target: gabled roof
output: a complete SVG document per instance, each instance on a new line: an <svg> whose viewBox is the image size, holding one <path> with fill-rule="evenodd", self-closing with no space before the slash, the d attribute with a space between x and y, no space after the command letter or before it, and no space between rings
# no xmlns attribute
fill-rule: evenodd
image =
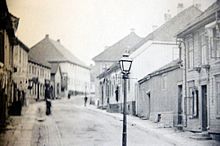
<svg viewBox="0 0 220 146"><path fill-rule="evenodd" d="M202 13L192 21L185 27L180 31L179 32L177 36L180 37L188 33L189 33L196 28L200 28L200 27L212 22L215 21L216 17L215 19L215 13L218 11L220 11L220 1L217 1L215 2Z"/></svg>
<svg viewBox="0 0 220 146"><path fill-rule="evenodd" d="M6 0L0 0L0 29L4 29L6 30L9 37L9 40L11 44L15 45L17 43L16 41L15 32L18 26L19 20L20 19L16 17L11 14L8 10L8 8Z"/></svg>
<svg viewBox="0 0 220 146"><path fill-rule="evenodd" d="M136 34L137 33L131 32L130 34L120 40L116 43L109 47L99 54L92 59L95 61L115 61L119 60L122 56L122 55L127 49L131 51L130 52L134 50L130 48L132 48L143 39Z"/></svg>
<svg viewBox="0 0 220 146"><path fill-rule="evenodd" d="M42 40L32 47L29 53L31 56L35 56L38 60L43 60L49 62L68 62L74 64L76 64L82 67L89 69L89 67L84 63L76 57L68 50L58 41L53 41L55 40L50 39L48 35L46 35L46 37Z"/></svg>
<svg viewBox="0 0 220 146"><path fill-rule="evenodd" d="M59 68L59 64L57 63L51 63L51 74L56 74L56 73Z"/></svg>

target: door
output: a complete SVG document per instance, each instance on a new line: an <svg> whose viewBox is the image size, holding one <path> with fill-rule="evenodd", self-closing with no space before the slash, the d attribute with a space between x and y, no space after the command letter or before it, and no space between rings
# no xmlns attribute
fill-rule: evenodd
<svg viewBox="0 0 220 146"><path fill-rule="evenodd" d="M178 85L178 119L177 124L180 125L182 124L182 113L183 115L182 111L183 112L182 108L183 110L182 105L182 85Z"/></svg>
<svg viewBox="0 0 220 146"><path fill-rule="evenodd" d="M208 86L205 85L201 86L202 90L202 131L206 131L207 129L208 124L207 117L207 87Z"/></svg>
<svg viewBox="0 0 220 146"><path fill-rule="evenodd" d="M149 91L147 94L147 119L151 118L150 117L151 109L151 95Z"/></svg>

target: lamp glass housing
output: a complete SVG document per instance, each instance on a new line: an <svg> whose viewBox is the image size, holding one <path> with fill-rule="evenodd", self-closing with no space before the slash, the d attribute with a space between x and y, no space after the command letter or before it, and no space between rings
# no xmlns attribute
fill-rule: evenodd
<svg viewBox="0 0 220 146"><path fill-rule="evenodd" d="M127 53L123 54L123 56L119 61L120 66L122 73L129 73L131 68L132 63L132 59L128 57L130 56L128 55L130 54Z"/></svg>

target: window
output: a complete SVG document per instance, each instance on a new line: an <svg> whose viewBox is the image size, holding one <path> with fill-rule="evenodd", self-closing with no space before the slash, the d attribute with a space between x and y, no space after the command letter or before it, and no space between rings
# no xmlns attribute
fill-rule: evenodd
<svg viewBox="0 0 220 146"><path fill-rule="evenodd" d="M191 69L194 67L194 55L193 42L193 38L192 37L188 38L188 39L186 43L188 50L188 68Z"/></svg>
<svg viewBox="0 0 220 146"><path fill-rule="evenodd" d="M189 97L188 104L189 102L188 106L189 104L188 112L192 119L193 118L197 118L199 114L199 108L198 110L199 106L199 96L198 91L194 85L194 82L190 82L189 85L189 91L188 95L189 93Z"/></svg>
<svg viewBox="0 0 220 146"><path fill-rule="evenodd" d="M31 74L31 66L29 64L29 74Z"/></svg>
<svg viewBox="0 0 220 146"><path fill-rule="evenodd" d="M213 35L211 43L211 56L214 58L220 58L220 31L216 30L216 28L213 28L212 31L213 31Z"/></svg>
<svg viewBox="0 0 220 146"><path fill-rule="evenodd" d="M208 41L208 37L207 37L205 32L204 32L200 34L201 44L201 63L203 64L207 64L208 53L207 52Z"/></svg>
<svg viewBox="0 0 220 146"><path fill-rule="evenodd" d="M21 64L22 55L22 51L20 47L19 52L19 63Z"/></svg>
<svg viewBox="0 0 220 146"><path fill-rule="evenodd" d="M161 77L161 89L165 90L167 87L167 78L166 74L163 74Z"/></svg>
<svg viewBox="0 0 220 146"><path fill-rule="evenodd" d="M220 75L216 76L216 108L217 116L220 117Z"/></svg>
<svg viewBox="0 0 220 146"><path fill-rule="evenodd" d="M4 63L4 35L1 31L0 34L0 62Z"/></svg>

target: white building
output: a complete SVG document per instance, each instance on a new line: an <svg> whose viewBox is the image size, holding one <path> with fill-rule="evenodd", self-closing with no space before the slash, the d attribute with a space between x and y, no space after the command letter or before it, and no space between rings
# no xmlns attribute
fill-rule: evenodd
<svg viewBox="0 0 220 146"><path fill-rule="evenodd" d="M46 35L45 38L32 47L30 51L30 54L34 54L37 56L38 60L40 60L51 63L58 63L61 69L62 74L62 78L61 89L62 95L60 96L67 96L68 93L75 94L73 95L82 94L89 91L86 91L90 84L90 68L86 65L81 60L76 57L61 44L60 40L55 41L49 38L49 35Z"/></svg>
<svg viewBox="0 0 220 146"><path fill-rule="evenodd" d="M128 85L130 89L128 92L128 100L132 101L136 101L136 112L138 112L138 90L138 83L137 81L141 79L145 76L176 59L179 57L179 51L175 36L177 33L179 31L201 13L201 11L195 7L193 6L192 6L188 8L179 13L175 16L166 22L161 26L151 33L144 38L141 43L140 43L135 47L139 48L137 49L129 55L133 60L131 69L129 77L130 77L129 85Z"/></svg>

